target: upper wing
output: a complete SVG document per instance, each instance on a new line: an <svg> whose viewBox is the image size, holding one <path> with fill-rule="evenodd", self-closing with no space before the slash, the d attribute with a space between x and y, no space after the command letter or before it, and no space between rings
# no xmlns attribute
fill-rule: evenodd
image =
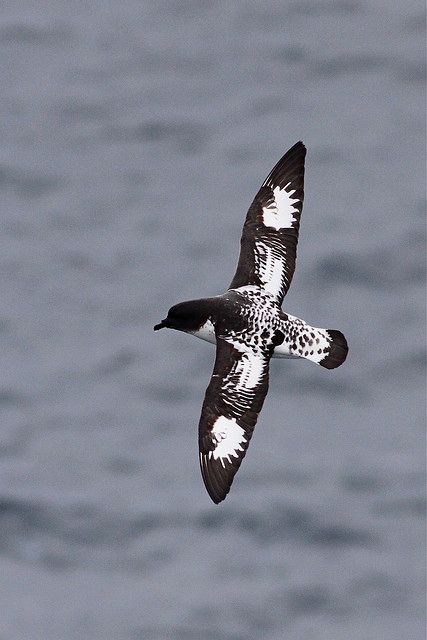
<svg viewBox="0 0 427 640"><path fill-rule="evenodd" d="M297 142L279 161L265 180L249 209L243 228L240 256L236 272L229 288L236 288L247 285L258 285L273 294L280 305L291 283L295 267L297 242L304 195L304 167L306 148L302 142Z"/></svg>
<svg viewBox="0 0 427 640"><path fill-rule="evenodd" d="M206 392L199 425L199 446L201 471L206 488L212 500L217 504L226 497L236 473L244 457L268 389L268 372L271 353L257 349L256 351L227 336L217 337L216 359L212 377Z"/></svg>

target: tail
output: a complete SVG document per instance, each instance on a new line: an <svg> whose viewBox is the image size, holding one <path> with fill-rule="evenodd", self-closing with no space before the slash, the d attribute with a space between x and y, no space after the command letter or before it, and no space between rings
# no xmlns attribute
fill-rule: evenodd
<svg viewBox="0 0 427 640"><path fill-rule="evenodd" d="M337 330L313 327L309 325L302 320L290 315L284 314L284 321L279 331L283 339L283 341L275 347L273 357L284 358L302 358L307 359L328 369L333 369L340 366L345 360L348 352L348 347L347 342L343 334Z"/></svg>
<svg viewBox="0 0 427 640"><path fill-rule="evenodd" d="M325 332L329 338L329 347L323 359L317 363L328 369L333 369L339 367L346 359L348 351L348 345L345 337L339 330L327 329Z"/></svg>

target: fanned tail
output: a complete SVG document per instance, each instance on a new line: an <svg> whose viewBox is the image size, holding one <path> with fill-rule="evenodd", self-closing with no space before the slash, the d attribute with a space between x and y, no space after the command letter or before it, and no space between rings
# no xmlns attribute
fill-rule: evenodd
<svg viewBox="0 0 427 640"><path fill-rule="evenodd" d="M345 337L339 330L327 329L326 332L330 338L329 345L329 350L324 357L318 364L328 369L333 369L339 367L346 359L348 351L348 345Z"/></svg>
<svg viewBox="0 0 427 640"><path fill-rule="evenodd" d="M273 357L284 358L304 358L328 369L333 369L340 366L345 360L348 352L348 347L346 339L340 331L333 329L325 329L310 326L302 320L293 316L287 314L283 314L283 323L279 331L282 335L283 339L282 343L277 346L274 351Z"/></svg>

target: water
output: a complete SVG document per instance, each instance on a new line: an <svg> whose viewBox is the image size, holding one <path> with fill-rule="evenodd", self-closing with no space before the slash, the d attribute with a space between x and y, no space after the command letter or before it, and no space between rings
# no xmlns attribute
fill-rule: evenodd
<svg viewBox="0 0 427 640"><path fill-rule="evenodd" d="M167 2L3 3L0 12L0 187L2 195L0 365L0 639L264 640L423 639L424 455L424 6L416 0L396 6L384 1L216 2L169 1ZM235 272L242 221L256 189L283 152L300 138L307 144L306 194L296 274L283 308L319 326L340 328L347 336L351 354L343 367L330 373L307 362L274 361L271 366L271 388L250 448L226 502L215 508L204 490L197 462L197 422L215 357L211 345L174 332L153 333L152 327L176 301L223 292Z"/></svg>

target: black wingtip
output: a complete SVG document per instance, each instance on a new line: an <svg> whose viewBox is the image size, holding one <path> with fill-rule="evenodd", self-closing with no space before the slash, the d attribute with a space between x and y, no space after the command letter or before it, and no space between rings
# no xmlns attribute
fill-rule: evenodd
<svg viewBox="0 0 427 640"><path fill-rule="evenodd" d="M231 486L232 480L228 482L224 479L215 464L209 464L207 455L203 453L200 453L200 467L205 487L208 494L212 501L217 505L224 500L229 492Z"/></svg>
<svg viewBox="0 0 427 640"><path fill-rule="evenodd" d="M300 147L302 149L306 151L306 147L303 141L301 140L300 140L294 144L293 147L291 147L289 151L291 151Z"/></svg>
<svg viewBox="0 0 427 640"><path fill-rule="evenodd" d="M294 144L284 155L283 158L287 156L290 156L299 152L299 153L304 155L305 156L307 150L305 145L302 140L300 140Z"/></svg>
<svg viewBox="0 0 427 640"><path fill-rule="evenodd" d="M300 190L299 197L303 198L303 186L305 165L306 147L302 141L298 141L288 150L276 164L268 175L263 184L271 186L283 186L290 181L292 181L292 187Z"/></svg>
<svg viewBox="0 0 427 640"><path fill-rule="evenodd" d="M218 497L214 495L209 491L208 490L208 494L210 498L215 505L219 505L225 498L227 496L219 497Z"/></svg>

